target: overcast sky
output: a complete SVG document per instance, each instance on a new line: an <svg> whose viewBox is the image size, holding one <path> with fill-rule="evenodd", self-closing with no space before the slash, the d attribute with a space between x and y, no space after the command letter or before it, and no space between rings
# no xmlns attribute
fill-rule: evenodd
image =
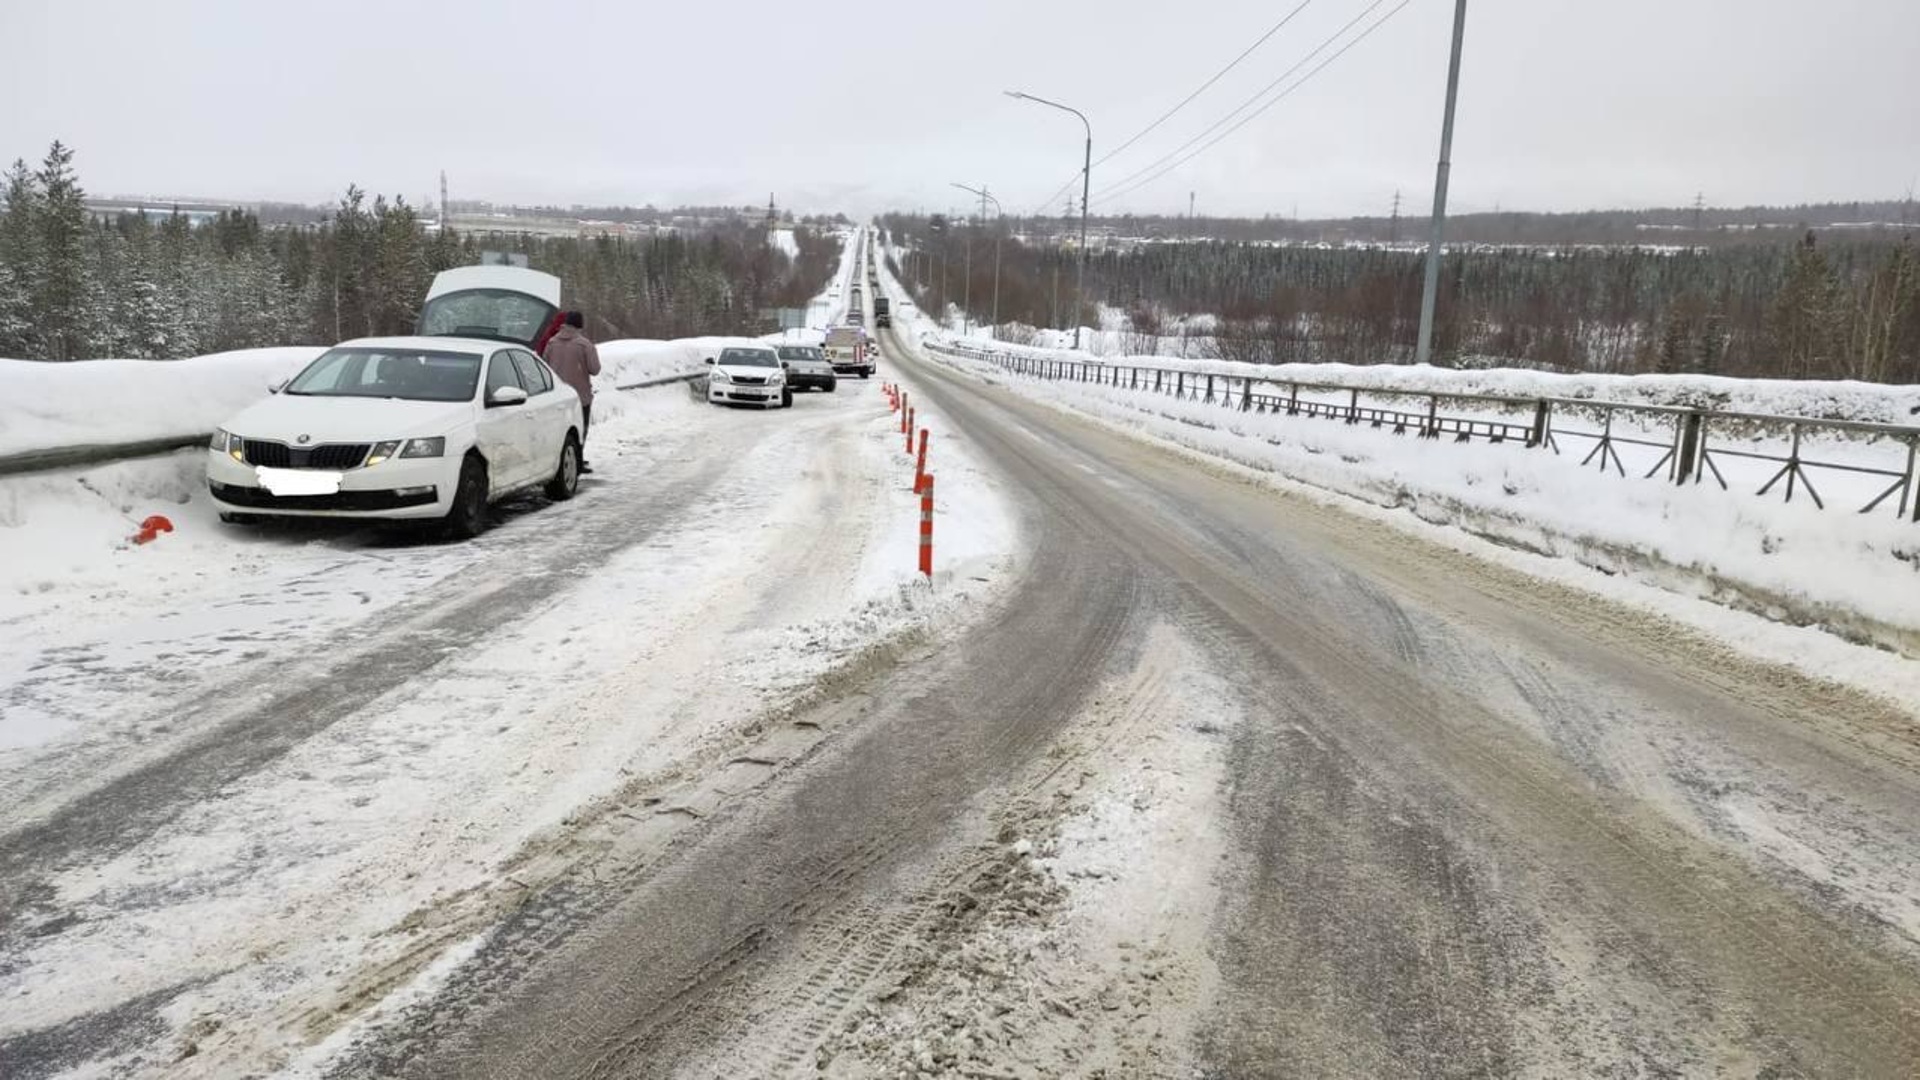
<svg viewBox="0 0 1920 1080"><path fill-rule="evenodd" d="M330 202L349 183L418 200L446 169L455 197L570 203L763 202L769 194L799 210L951 209L969 198L948 183L989 184L1010 213L1027 212L1076 173L1082 132L1072 116L1001 96L1010 87L1072 103L1092 118L1096 159L1176 104L1299 3L1147 3L1142 0L978 0L960 5L893 2L545 2L0 0L0 155L36 160L55 136L72 145L89 191ZM1902 197L1920 174L1920 3L1915 0L1470 0L1453 184L1455 210L1679 205L1702 192L1713 205ZM1205 94L1093 174L1094 211L1185 211L1190 190L1203 214L1385 214L1398 188L1413 211L1431 198L1452 0L1414 0L1348 54L1196 159L1137 191L1100 194L1180 146L1292 67L1372 0L1311 0L1302 13Z"/></svg>

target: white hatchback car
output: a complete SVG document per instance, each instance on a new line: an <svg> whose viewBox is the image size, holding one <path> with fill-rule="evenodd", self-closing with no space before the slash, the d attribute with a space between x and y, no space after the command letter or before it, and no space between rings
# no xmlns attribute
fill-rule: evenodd
<svg viewBox="0 0 1920 1080"><path fill-rule="evenodd" d="M792 407L793 391L787 383L782 363L773 346L743 346L725 347L718 357L709 357L708 401L717 404L749 404L767 408Z"/></svg>
<svg viewBox="0 0 1920 1080"><path fill-rule="evenodd" d="M532 352L557 313L558 280L531 270L478 266L488 284L473 289L436 289L420 319L424 330L444 323L460 335L373 338L344 342L318 357L279 391L227 421L212 437L207 470L210 492L223 521L240 522L269 515L441 520L455 536L470 537L485 529L489 502L524 489L541 488L556 501L572 497L578 485L582 410L578 396ZM522 290L545 283L514 276L535 274L551 282L551 300Z"/></svg>

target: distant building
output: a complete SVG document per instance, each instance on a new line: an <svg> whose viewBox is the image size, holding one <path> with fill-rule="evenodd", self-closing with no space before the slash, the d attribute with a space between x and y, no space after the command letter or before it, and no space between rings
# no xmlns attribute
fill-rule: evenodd
<svg viewBox="0 0 1920 1080"><path fill-rule="evenodd" d="M240 204L179 203L171 201L120 199L89 199L84 203L87 214L96 219L112 220L124 214L136 213L156 222L167 220L177 213L188 220L189 224L195 227L213 222L226 212L248 209Z"/></svg>

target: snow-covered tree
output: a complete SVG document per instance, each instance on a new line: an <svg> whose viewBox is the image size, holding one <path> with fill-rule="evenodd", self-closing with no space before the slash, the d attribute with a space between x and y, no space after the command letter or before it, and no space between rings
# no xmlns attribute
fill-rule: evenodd
<svg viewBox="0 0 1920 1080"><path fill-rule="evenodd" d="M35 359L42 355L40 337L33 312L33 299L41 268L38 215L40 202L37 176L22 159L16 159L4 176L5 213L0 213L0 356Z"/></svg>
<svg viewBox="0 0 1920 1080"><path fill-rule="evenodd" d="M47 346L47 359L65 361L87 356L86 330L90 320L88 278L89 263L85 244L87 224L84 195L72 166L73 152L57 140L50 147L37 177L41 207L37 215L42 264L34 295L35 315Z"/></svg>

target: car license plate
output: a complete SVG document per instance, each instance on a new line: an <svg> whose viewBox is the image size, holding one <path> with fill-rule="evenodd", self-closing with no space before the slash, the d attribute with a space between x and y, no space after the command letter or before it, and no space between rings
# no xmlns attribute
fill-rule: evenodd
<svg viewBox="0 0 1920 1080"><path fill-rule="evenodd" d="M261 486L276 496L324 495L338 493L343 475L339 472L281 469L256 465L256 474Z"/></svg>

